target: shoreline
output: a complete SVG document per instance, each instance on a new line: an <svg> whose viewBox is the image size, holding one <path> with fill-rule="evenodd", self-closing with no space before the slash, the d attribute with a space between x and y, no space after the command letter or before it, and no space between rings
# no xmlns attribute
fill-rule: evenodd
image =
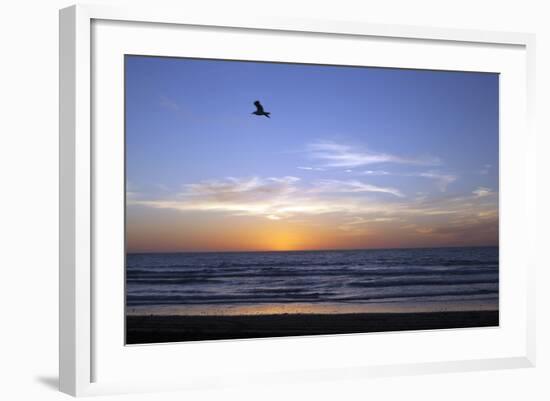
<svg viewBox="0 0 550 401"><path fill-rule="evenodd" d="M384 313L304 314L229 315L161 315L136 315L126 316L126 345L192 341L257 338L316 335L425 330L484 327L495 327L499 325L499 310L494 310L479 311Z"/></svg>

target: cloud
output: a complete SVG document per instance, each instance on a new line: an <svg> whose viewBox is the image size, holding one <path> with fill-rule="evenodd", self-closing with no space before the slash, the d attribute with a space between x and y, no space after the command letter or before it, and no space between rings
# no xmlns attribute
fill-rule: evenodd
<svg viewBox="0 0 550 401"><path fill-rule="evenodd" d="M390 175L395 176L420 177L427 178L435 180L438 188L441 192L445 192L449 184L450 184L457 180L458 176L448 173L443 173L435 171L431 171L410 173L394 173L383 170L366 170L361 174L372 176L386 176Z"/></svg>
<svg viewBox="0 0 550 401"><path fill-rule="evenodd" d="M241 178L229 177L217 180L210 180L184 185L184 191L176 196L162 199L128 198L128 205L160 209L169 209L186 213L191 212L219 213L229 216L241 216L260 217L275 222L286 219L299 219L312 224L319 221L316 216L321 216L333 222L333 227L358 227L352 231L358 232L375 224L390 225L394 224L405 225L413 223L421 228L434 227L435 222L442 227L454 221L461 222L485 222L493 224L498 221L498 204L490 202L476 194L458 197L429 198L404 198L399 190L371 185L357 180L323 180L307 185L299 178L294 176L272 177L254 177ZM382 200L372 197L378 193L392 195Z"/></svg>
<svg viewBox="0 0 550 401"><path fill-rule="evenodd" d="M363 224L368 223L374 223L387 222L399 220L398 218L392 217L383 217L367 218L360 216L354 216L351 220L346 223L346 224L351 225Z"/></svg>
<svg viewBox="0 0 550 401"><path fill-rule="evenodd" d="M440 165L439 159L433 158L406 158L386 153L372 151L367 149L357 150L348 145L338 144L334 142L323 141L309 144L307 148L312 158L323 161L326 167L335 167L350 168L382 163L393 163L419 165Z"/></svg>
<svg viewBox="0 0 550 401"><path fill-rule="evenodd" d="M303 195L304 190L298 191L297 185L300 179L292 176L266 178L258 177L236 178L231 176L221 180L207 180L196 183L184 185L185 192L179 193L176 199L140 201L133 202L133 204L164 209L172 209L182 211L203 211L224 212L235 215L263 216L271 220L277 220L299 214L306 215L328 213L332 211L346 209L337 203L333 204L322 199L312 199Z"/></svg>
<svg viewBox="0 0 550 401"><path fill-rule="evenodd" d="M484 187L479 187L475 190L471 192L477 197L485 197L493 194L492 190L490 188Z"/></svg>
<svg viewBox="0 0 550 401"><path fill-rule="evenodd" d="M307 150L312 158L322 161L325 167L337 167L346 168L345 172L353 172L350 168L354 168L373 164L386 163L433 166L442 164L438 158L431 157L407 158L387 153L376 152L368 149L358 150L346 145L328 141L320 141L308 145ZM387 176L392 175L429 178L435 181L438 189L442 192L446 191L448 186L459 178L455 174L443 173L436 171L430 171L414 173L393 173L386 170L378 169L364 170L360 175L377 176ZM403 195L392 189L392 191L378 191L392 193L397 196Z"/></svg>
<svg viewBox="0 0 550 401"><path fill-rule="evenodd" d="M387 171L383 170L367 170L362 173L363 175L380 176L391 175L391 173Z"/></svg>
<svg viewBox="0 0 550 401"><path fill-rule="evenodd" d="M467 243L492 240L491 241L498 240L498 218L486 220L481 220L473 218L467 218L459 219L449 222L435 224L434 226L419 229L416 231L425 235L436 236L440 239L455 242Z"/></svg>
<svg viewBox="0 0 550 401"><path fill-rule="evenodd" d="M338 229L346 232L353 235L365 235L365 228L371 227L372 225L383 224L385 223L399 221L400 219L396 217L373 217L353 216L338 226Z"/></svg>
<svg viewBox="0 0 550 401"><path fill-rule="evenodd" d="M427 178L435 180L438 188L441 192L445 192L449 184L451 184L459 178L457 176L450 174L446 174L438 172L432 171L428 172L414 173L408 175Z"/></svg>
<svg viewBox="0 0 550 401"><path fill-rule="evenodd" d="M223 180L210 180L192 184L185 184L186 192L179 194L182 197L207 199L223 201L240 200L250 200L281 196L288 194L296 190L294 184L301 180L297 177L291 176L286 176L282 177L273 177L265 179L257 177L243 178L228 177Z"/></svg>
<svg viewBox="0 0 550 401"><path fill-rule="evenodd" d="M306 216L335 213L379 213L387 209L385 204L377 203L364 197L350 197L350 193L384 192L399 196L398 190L373 186L358 182L321 181L309 186L299 185L302 181L298 177L286 176L265 178L259 177L236 178L231 176L221 180L210 180L184 185L184 191L175 198L150 200L132 200L129 204L165 209L170 209L182 211L204 211L221 212L237 215L262 216L271 220L277 220L298 215Z"/></svg>
<svg viewBox="0 0 550 401"><path fill-rule="evenodd" d="M301 170L312 171L325 171L325 169L319 167L303 166L298 166L297 168Z"/></svg>
<svg viewBox="0 0 550 401"><path fill-rule="evenodd" d="M498 210L487 210L489 211L484 211L477 213L477 217L478 217L481 219L493 219L498 218Z"/></svg>
<svg viewBox="0 0 550 401"><path fill-rule="evenodd" d="M398 189L387 187L381 187L361 182L357 180L322 180L317 182L316 188L312 191L317 192L342 193L350 193L373 192L385 193L400 197L404 196Z"/></svg>

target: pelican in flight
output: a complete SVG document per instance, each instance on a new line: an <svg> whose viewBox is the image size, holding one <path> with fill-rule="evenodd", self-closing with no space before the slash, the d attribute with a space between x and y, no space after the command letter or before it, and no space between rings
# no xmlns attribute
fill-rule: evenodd
<svg viewBox="0 0 550 401"><path fill-rule="evenodd" d="M256 100L254 103L255 107L256 107L256 111L251 114L254 114L259 116L263 116L262 115L268 118L270 118L270 112L265 112L263 107L260 102L261 101Z"/></svg>

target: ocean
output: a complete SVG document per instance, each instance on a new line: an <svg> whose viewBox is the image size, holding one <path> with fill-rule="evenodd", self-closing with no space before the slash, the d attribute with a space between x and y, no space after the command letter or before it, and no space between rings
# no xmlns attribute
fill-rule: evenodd
<svg viewBox="0 0 550 401"><path fill-rule="evenodd" d="M357 250L266 252L164 253L128 253L126 259L126 304L127 314L233 315L250 314L382 312L477 310L498 310L499 288L499 247L454 247L449 248Z"/></svg>

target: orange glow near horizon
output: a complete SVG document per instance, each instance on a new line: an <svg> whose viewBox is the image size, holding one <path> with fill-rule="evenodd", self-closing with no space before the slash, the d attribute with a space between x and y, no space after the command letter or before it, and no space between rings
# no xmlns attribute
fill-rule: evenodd
<svg viewBox="0 0 550 401"><path fill-rule="evenodd" d="M287 251L301 249L303 246L303 241L298 233L294 233L286 231L278 231L280 232L275 232L268 238L267 249L274 251Z"/></svg>
<svg viewBox="0 0 550 401"><path fill-rule="evenodd" d="M319 250L334 247L339 248L345 244L335 242L336 236L324 227L313 227L309 225L262 219L252 219L252 221L232 221L228 224L222 220L219 224L190 225L176 220L168 221L158 224L151 224L147 222L135 223L129 226L127 233L127 247L129 252L143 252L156 251L160 252L181 251L280 251Z"/></svg>
<svg viewBox="0 0 550 401"><path fill-rule="evenodd" d="M460 237L453 233L439 233L433 229L428 230L421 227L404 228L402 222L377 222L367 224L359 230L353 224L352 229L343 229L338 225L338 221L319 217L306 220L274 220L258 217L229 216L204 216L204 219L198 219L196 214L190 217L176 211L157 211L145 219L141 213L138 218L128 219L127 240L127 252L206 252L277 251L395 248L492 245L498 244L498 225L493 222L486 227L479 225Z"/></svg>

